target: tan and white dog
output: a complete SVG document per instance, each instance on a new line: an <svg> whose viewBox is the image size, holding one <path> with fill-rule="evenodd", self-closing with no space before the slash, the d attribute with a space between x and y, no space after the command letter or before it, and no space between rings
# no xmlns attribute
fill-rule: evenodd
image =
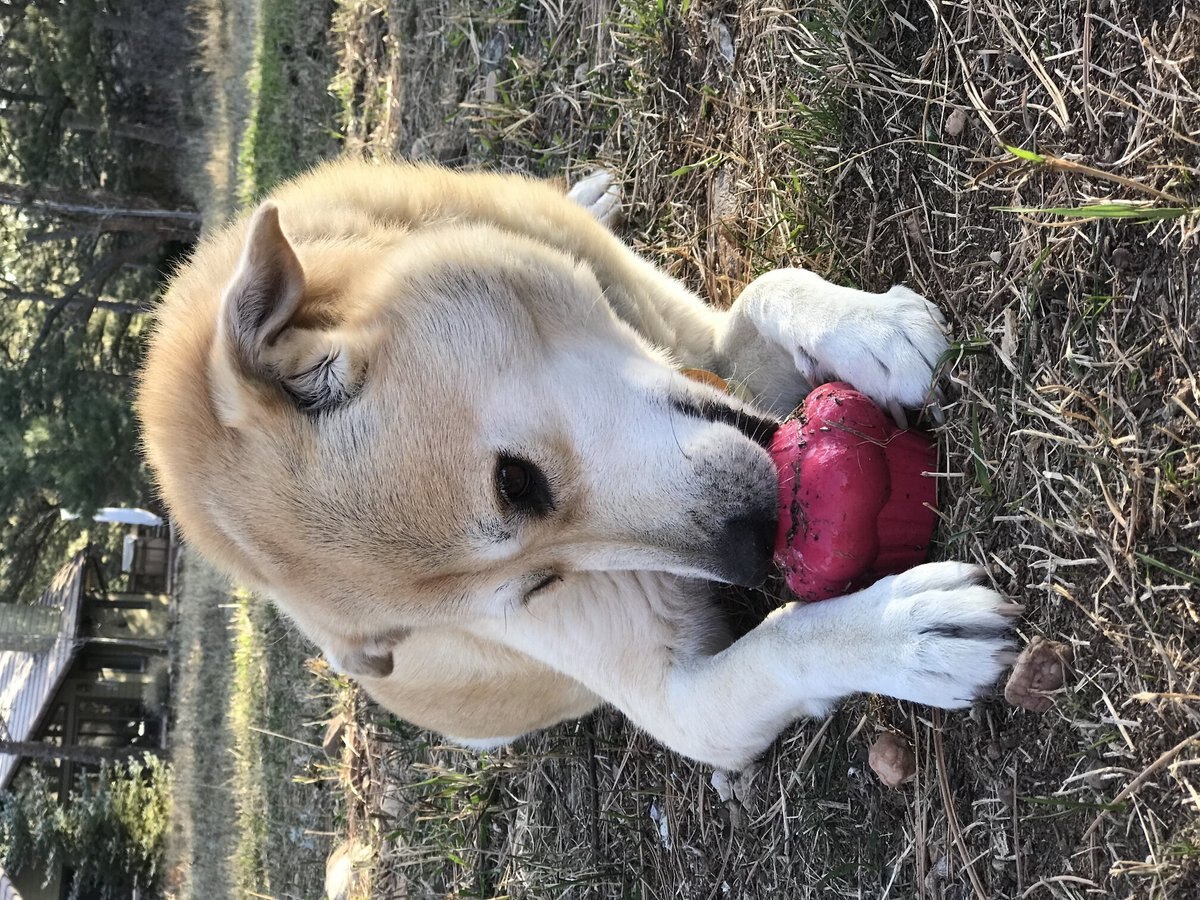
<svg viewBox="0 0 1200 900"><path fill-rule="evenodd" d="M776 521L776 476L763 443L816 380L843 378L891 408L922 404L945 341L939 312L902 286L880 295L837 287L808 272L781 269L752 283L728 312L715 310L622 244L603 224L614 208L611 178L599 174L564 195L548 185L515 176L455 173L431 167L344 162L328 165L283 186L253 214L205 241L173 280L161 306L138 401L147 452L171 511L189 542L243 581L271 596L340 669L358 678L373 698L405 719L474 745L495 745L607 703L674 750L720 767L741 768L796 717L820 715L846 695L868 691L951 709L968 705L1005 667L1013 606L979 583L979 569L952 561L925 565L844 598L783 607L732 643L712 595L714 581L756 586L769 574ZM683 365L731 376L753 393L753 408L679 374Z"/></svg>

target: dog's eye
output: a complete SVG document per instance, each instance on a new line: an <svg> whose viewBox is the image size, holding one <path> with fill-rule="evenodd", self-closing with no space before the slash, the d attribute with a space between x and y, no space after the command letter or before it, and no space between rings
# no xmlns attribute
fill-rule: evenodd
<svg viewBox="0 0 1200 900"><path fill-rule="evenodd" d="M499 464L497 472L497 483L501 496L510 503L518 503L527 496L532 486L532 477L526 464L512 459L506 460L502 459Z"/></svg>
<svg viewBox="0 0 1200 900"><path fill-rule="evenodd" d="M512 456L502 455L498 458L495 473L496 489L503 502L512 507L541 514L549 510L552 506L547 479L538 467L530 461Z"/></svg>

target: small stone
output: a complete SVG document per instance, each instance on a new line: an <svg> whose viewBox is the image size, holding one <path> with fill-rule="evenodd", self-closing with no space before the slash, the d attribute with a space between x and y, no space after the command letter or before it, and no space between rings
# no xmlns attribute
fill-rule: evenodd
<svg viewBox="0 0 1200 900"><path fill-rule="evenodd" d="M916 212L915 210L910 215L905 218L905 228L911 238L915 240L920 240L922 236L923 232L921 221Z"/></svg>
<svg viewBox="0 0 1200 900"><path fill-rule="evenodd" d="M1073 651L1070 645L1036 636L1018 657L1005 688L1004 697L1009 703L1034 712L1046 712L1054 705L1052 694L1063 686L1066 672L1073 662Z"/></svg>
<svg viewBox="0 0 1200 900"><path fill-rule="evenodd" d="M868 760L871 768L885 786L892 788L898 787L913 777L916 771L915 757L907 741L896 733L888 732L881 735L870 748Z"/></svg>
<svg viewBox="0 0 1200 900"><path fill-rule="evenodd" d="M967 113L961 108L955 108L948 116L943 127L944 133L951 138L960 138L965 132L968 124Z"/></svg>
<svg viewBox="0 0 1200 900"><path fill-rule="evenodd" d="M723 802L729 802L734 796L732 779L730 777L729 773L723 770L715 770L712 775L711 780L711 784L716 791L720 800Z"/></svg>
<svg viewBox="0 0 1200 900"><path fill-rule="evenodd" d="M1118 247L1111 253L1111 261L1114 267L1119 270L1128 270L1133 267L1134 259L1133 253L1125 247Z"/></svg>

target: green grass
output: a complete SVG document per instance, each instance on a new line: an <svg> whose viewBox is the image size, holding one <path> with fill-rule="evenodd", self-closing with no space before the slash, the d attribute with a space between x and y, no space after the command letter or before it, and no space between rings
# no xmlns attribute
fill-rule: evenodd
<svg viewBox="0 0 1200 900"><path fill-rule="evenodd" d="M228 721L233 740L234 770L231 787L236 804L236 849L233 859L232 883L243 896L253 893L319 898L331 809L314 798L311 785L324 759L318 744L319 728L305 723L322 720L329 712L325 701L312 697L313 683L308 679L303 662L311 650L265 601L244 591L236 591L233 621L233 670Z"/></svg>
<svg viewBox="0 0 1200 900"><path fill-rule="evenodd" d="M324 862L337 814L334 794L313 788L326 777L324 756L314 744L320 740L320 722L327 717L330 702L304 668L310 648L264 601L243 591L235 591L207 564L185 549L177 598L180 613L172 749L175 783L172 833L167 864L180 898L237 897L265 894L281 898L320 898Z"/></svg>
<svg viewBox="0 0 1200 900"><path fill-rule="evenodd" d="M265 716L267 685L262 635L251 619L250 598L239 593L233 619L233 679L230 692L229 725L233 737L235 766L232 788L236 803L235 827L238 837L233 863L233 881L243 892L248 889L270 889L271 876L262 877L268 871L267 832L268 812L265 749L261 736L251 730Z"/></svg>
<svg viewBox="0 0 1200 900"><path fill-rule="evenodd" d="M338 148L337 137L331 126L337 116L338 100L328 88L334 73L331 49L325 44L330 22L329 4L320 0L260 0L254 66L248 78L251 112L238 154L240 178L239 195L243 204L252 203L278 183L335 154Z"/></svg>
<svg viewBox="0 0 1200 900"><path fill-rule="evenodd" d="M997 211L1031 215L1038 214L1055 216L1070 219L1122 219L1144 224L1200 215L1200 207L1190 206L1181 207L1164 206L1145 201L1114 201L1106 203L1086 204L1074 207L995 207Z"/></svg>

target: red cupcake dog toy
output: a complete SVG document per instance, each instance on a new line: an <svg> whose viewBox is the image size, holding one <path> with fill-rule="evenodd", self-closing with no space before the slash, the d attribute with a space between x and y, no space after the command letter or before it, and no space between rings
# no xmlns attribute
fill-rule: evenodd
<svg viewBox="0 0 1200 900"><path fill-rule="evenodd" d="M799 599L815 602L865 587L885 575L897 573L926 561L935 521L936 481L922 473L936 470L936 445L928 434L898 428L869 398L840 381L813 389L798 412L779 428L769 449L779 472L779 520L775 556L784 571L786 582Z"/></svg>

